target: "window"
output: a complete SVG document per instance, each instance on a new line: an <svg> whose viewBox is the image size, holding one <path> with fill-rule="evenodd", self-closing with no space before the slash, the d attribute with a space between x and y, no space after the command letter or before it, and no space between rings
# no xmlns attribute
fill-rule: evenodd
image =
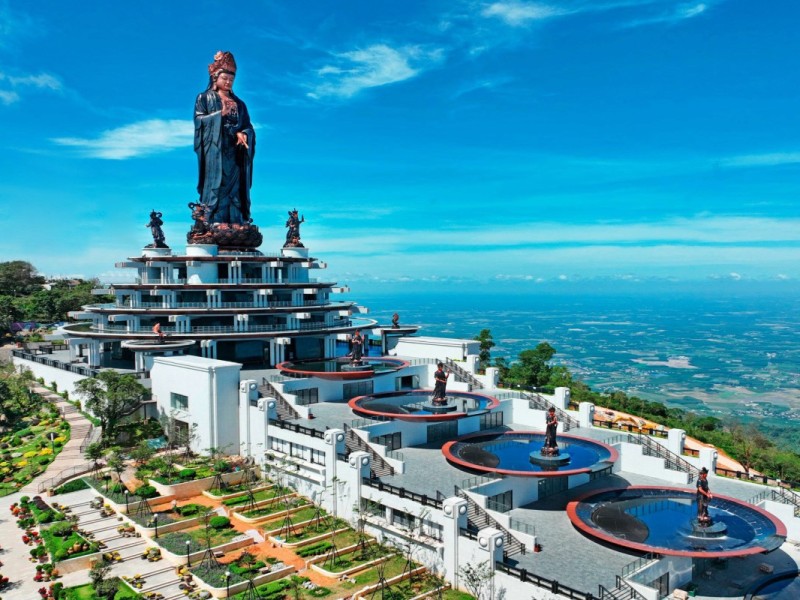
<svg viewBox="0 0 800 600"><path fill-rule="evenodd" d="M392 515L392 524L404 529L413 530L415 526L415 517L408 513L395 509Z"/></svg>
<svg viewBox="0 0 800 600"><path fill-rule="evenodd" d="M283 454L287 454L289 450L289 442L285 440L278 438L272 437L272 450L283 453Z"/></svg>
<svg viewBox="0 0 800 600"><path fill-rule="evenodd" d="M298 444L290 443L290 456L296 458L305 459L306 450L308 450L308 448L302 445Z"/></svg>
<svg viewBox="0 0 800 600"><path fill-rule="evenodd" d="M351 383L345 383L343 386L343 400L346 401L358 396L368 395L373 393L373 381L368 381Z"/></svg>
<svg viewBox="0 0 800 600"><path fill-rule="evenodd" d="M311 449L311 462L315 464L321 465L325 466L325 452L320 450Z"/></svg>
<svg viewBox="0 0 800 600"><path fill-rule="evenodd" d="M443 440L449 440L458 436L458 425L456 421L450 421L431 425L427 428L427 442L431 443Z"/></svg>
<svg viewBox="0 0 800 600"><path fill-rule="evenodd" d="M408 375L408 376L395 377L395 390L397 391L415 389L420 389L419 376L417 375Z"/></svg>
<svg viewBox="0 0 800 600"><path fill-rule="evenodd" d="M172 392L170 398L170 407L173 409L188 411L188 396L183 395Z"/></svg>
<svg viewBox="0 0 800 600"><path fill-rule="evenodd" d="M443 537L443 528L440 524L424 519L422 521L421 532L422 534L439 541L442 541Z"/></svg>
<svg viewBox="0 0 800 600"><path fill-rule="evenodd" d="M481 414L479 418L481 422L479 426L481 431L498 427L503 425L503 411L496 411L498 412L493 412Z"/></svg>
<svg viewBox="0 0 800 600"><path fill-rule="evenodd" d="M319 388L309 388L307 389L297 390L289 392L296 395L296 403L301 406L305 406L311 404L315 404L319 402Z"/></svg>
<svg viewBox="0 0 800 600"><path fill-rule="evenodd" d="M513 496L512 491L507 491L487 498L486 507L487 509L505 513L511 510L513 506Z"/></svg>
<svg viewBox="0 0 800 600"><path fill-rule="evenodd" d="M369 440L374 443L386 446L388 452L394 450L401 448L402 446L401 432L394 432L396 433L374 436Z"/></svg>

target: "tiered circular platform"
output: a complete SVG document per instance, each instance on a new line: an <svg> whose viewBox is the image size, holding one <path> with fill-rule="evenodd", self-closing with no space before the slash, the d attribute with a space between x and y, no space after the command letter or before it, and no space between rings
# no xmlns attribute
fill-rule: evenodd
<svg viewBox="0 0 800 600"><path fill-rule="evenodd" d="M574 436L562 434L558 435L559 454L555 456L543 455L541 451L545 440L544 434L539 432L507 431L509 432L488 434L484 433L472 434L447 443L443 446L442 451L449 462L471 471L523 477L560 477L600 470L610 466L618 459L618 453L614 448L598 442Z"/></svg>
<svg viewBox="0 0 800 600"><path fill-rule="evenodd" d="M448 392L445 404L438 405L432 402L432 391L424 390L382 393L356 397L349 401L350 408L357 414L368 417L377 417L410 421L432 422L453 420L485 413L499 406L499 400L490 396L469 392Z"/></svg>
<svg viewBox="0 0 800 600"><path fill-rule="evenodd" d="M667 555L710 558L733 557L772 551L781 546L786 537L786 528L779 520L759 508L732 498L715 495L709 507L712 524L708 526L699 525L696 519L695 493L690 490L675 488L631 487L593 492L568 505L567 512L572 523L583 532L602 541L630 549Z"/></svg>
<svg viewBox="0 0 800 600"><path fill-rule="evenodd" d="M346 357L328 359L296 361L288 361L280 363L275 367L288 376L308 377L312 376L330 380L345 380L369 378L374 376L397 371L408 366L407 362L399 359L387 358L362 358L359 363L354 364Z"/></svg>

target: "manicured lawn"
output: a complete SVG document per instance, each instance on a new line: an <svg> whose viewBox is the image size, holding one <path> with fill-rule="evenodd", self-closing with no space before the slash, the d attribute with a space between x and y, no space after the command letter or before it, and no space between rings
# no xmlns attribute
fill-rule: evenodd
<svg viewBox="0 0 800 600"><path fill-rule="evenodd" d="M332 562L327 558L318 564L327 570L333 573L339 573L387 555L392 551L376 544L372 544L369 549L368 556L362 557L361 550L355 550L343 555L340 554L336 560Z"/></svg>
<svg viewBox="0 0 800 600"><path fill-rule="evenodd" d="M290 488L274 486L269 488L258 491L253 494L255 502L266 500L292 493ZM245 494L241 496L224 500L223 504L227 506L235 506L245 504L248 500L248 496Z"/></svg>
<svg viewBox="0 0 800 600"><path fill-rule="evenodd" d="M294 527L292 533L283 539L289 543L296 543L306 539L313 538L323 534L328 533L336 529L347 527L346 522L340 519L334 521L333 519L325 519L318 524L313 522L302 527L303 528ZM279 535L286 532L282 531Z"/></svg>

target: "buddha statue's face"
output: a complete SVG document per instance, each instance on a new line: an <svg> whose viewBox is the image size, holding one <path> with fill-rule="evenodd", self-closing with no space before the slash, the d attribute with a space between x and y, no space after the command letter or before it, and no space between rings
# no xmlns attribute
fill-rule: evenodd
<svg viewBox="0 0 800 600"><path fill-rule="evenodd" d="M215 84L216 89L222 91L228 92L232 91L235 75L227 72L222 71L217 77Z"/></svg>

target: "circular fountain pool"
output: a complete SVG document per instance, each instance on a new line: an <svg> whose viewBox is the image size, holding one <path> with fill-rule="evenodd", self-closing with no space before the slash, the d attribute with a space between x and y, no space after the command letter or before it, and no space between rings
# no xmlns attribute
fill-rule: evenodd
<svg viewBox="0 0 800 600"><path fill-rule="evenodd" d="M363 416L387 418L411 421L439 421L452 420L485 413L499 406L499 402L496 398L471 392L448 392L445 405L437 406L431 401L432 391L419 390L381 393L357 397L349 401L350 408L356 413Z"/></svg>
<svg viewBox="0 0 800 600"><path fill-rule="evenodd" d="M509 431L509 432L489 434L482 433L465 436L444 445L442 451L449 462L472 471L504 474L513 476L538 477L566 476L598 470L609 467L619 456L614 448L601 443L574 436L562 434L558 434L559 455L550 461L540 455L546 436L539 432L527 432Z"/></svg>
<svg viewBox="0 0 800 600"><path fill-rule="evenodd" d="M695 491L677 488L631 487L594 492L568 504L567 512L572 523L586 534L604 541L631 549L668 555L699 557L732 557L771 551L779 547L786 538L786 529L780 521L768 513L756 507L732 498L715 495L708 508L713 524L707 527L699 526L696 521Z"/></svg>
<svg viewBox="0 0 800 600"><path fill-rule="evenodd" d="M275 367L285 374L304 377L315 376L324 379L346 380L351 379L363 379L386 373L395 372L409 365L401 359L387 358L372 358L364 357L356 364L351 363L350 359L343 357L337 358L281 362Z"/></svg>

